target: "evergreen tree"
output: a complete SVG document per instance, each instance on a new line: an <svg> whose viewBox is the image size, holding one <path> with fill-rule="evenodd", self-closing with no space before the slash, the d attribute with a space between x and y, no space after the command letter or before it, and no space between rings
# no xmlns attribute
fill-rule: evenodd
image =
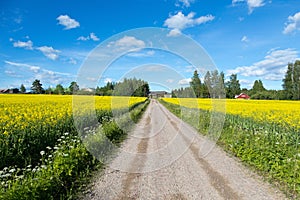
<svg viewBox="0 0 300 200"><path fill-rule="evenodd" d="M125 78L122 82L116 84L114 87L113 95L116 96L134 96L147 97L150 91L150 88L148 83L140 79L138 80L135 78L129 79Z"/></svg>
<svg viewBox="0 0 300 200"><path fill-rule="evenodd" d="M203 96L207 98L210 98L212 87L211 79L211 75L209 71L207 71L204 77L204 84L202 88L203 88Z"/></svg>
<svg viewBox="0 0 300 200"><path fill-rule="evenodd" d="M21 93L25 93L26 91L26 89L24 85L22 84L21 83L20 89Z"/></svg>
<svg viewBox="0 0 300 200"><path fill-rule="evenodd" d="M42 94L44 90L41 83L40 84L40 80L37 79L36 78L32 84L31 91L32 89L33 93L38 94Z"/></svg>
<svg viewBox="0 0 300 200"><path fill-rule="evenodd" d="M69 87L70 93L73 94L77 93L79 90L79 85L74 81L72 81Z"/></svg>
<svg viewBox="0 0 300 200"><path fill-rule="evenodd" d="M266 91L266 89L265 89L261 80L255 80L254 84L252 88L252 91L255 95L255 93L260 92Z"/></svg>
<svg viewBox="0 0 300 200"><path fill-rule="evenodd" d="M233 74L230 76L230 80L226 83L226 96L229 98L234 98L236 94L237 95L240 94L241 91L240 86L239 80L237 78L237 74Z"/></svg>
<svg viewBox="0 0 300 200"><path fill-rule="evenodd" d="M285 77L283 80L283 85L282 85L287 99L300 99L300 61L298 60L293 64L294 63L289 63L288 66L287 73L286 71Z"/></svg>
<svg viewBox="0 0 300 200"><path fill-rule="evenodd" d="M196 97L198 98L203 96L203 93L201 85L201 81L199 77L199 75L197 71L198 70L195 70L191 81L190 84L190 86L193 90Z"/></svg>

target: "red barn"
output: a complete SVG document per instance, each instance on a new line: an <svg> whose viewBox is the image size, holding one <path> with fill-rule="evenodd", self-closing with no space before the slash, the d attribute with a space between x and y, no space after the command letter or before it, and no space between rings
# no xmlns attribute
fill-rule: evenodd
<svg viewBox="0 0 300 200"><path fill-rule="evenodd" d="M236 99L251 99L249 98L251 97L246 94L242 93L240 94L235 96Z"/></svg>

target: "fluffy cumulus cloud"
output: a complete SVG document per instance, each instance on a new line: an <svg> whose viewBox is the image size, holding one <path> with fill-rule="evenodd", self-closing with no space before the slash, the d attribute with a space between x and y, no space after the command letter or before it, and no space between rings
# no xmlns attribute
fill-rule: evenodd
<svg viewBox="0 0 300 200"><path fill-rule="evenodd" d="M247 4L249 9L249 13L252 13L255 8L261 7L265 5L263 0L247 0Z"/></svg>
<svg viewBox="0 0 300 200"><path fill-rule="evenodd" d="M227 75L234 74L239 74L243 76L249 77L250 76L264 78L262 79L269 80L277 81L281 80L284 76L288 62L293 62L298 59L299 59L298 53L296 50L292 49L288 48L290 49L284 49L282 50L278 49L274 49L270 50L264 58L264 59L251 65L252 66L244 66L238 67L232 70L227 70Z"/></svg>
<svg viewBox="0 0 300 200"><path fill-rule="evenodd" d="M58 20L58 24L65 26L64 30L65 29L66 30L76 28L80 26L79 22L78 22L74 19L71 18L67 15L61 15L56 18Z"/></svg>
<svg viewBox="0 0 300 200"><path fill-rule="evenodd" d="M23 48L31 50L33 49L33 42L30 40L26 41L28 42L18 41L14 42L13 45L15 47ZM13 41L13 39L10 39L10 41Z"/></svg>
<svg viewBox="0 0 300 200"><path fill-rule="evenodd" d="M176 15L173 15L169 16L169 18L165 20L164 25L165 26L171 29L172 29L169 34L169 36L176 36L181 34L181 31L185 29L185 28L192 27L196 25L198 25L214 20L215 17L211 15L202 16L198 18L193 18L195 17L195 13L194 12L190 12L186 17L180 10Z"/></svg>
<svg viewBox="0 0 300 200"><path fill-rule="evenodd" d="M56 60L59 57L58 54L60 51L55 49L52 47L44 46L39 47L35 48L40 51L47 57L52 60Z"/></svg>
<svg viewBox="0 0 300 200"><path fill-rule="evenodd" d="M144 41L136 39L135 37L129 36L124 36L124 37L120 39L117 41L116 41L115 45L121 47L133 47L131 46L141 48L145 47L145 45Z"/></svg>
<svg viewBox="0 0 300 200"><path fill-rule="evenodd" d="M95 35L96 34L92 32L91 34L90 32L90 35L86 37L82 36L78 37L77 40L85 41L90 40L97 41L101 40Z"/></svg>
<svg viewBox="0 0 300 200"><path fill-rule="evenodd" d="M255 8L261 7L265 5L264 0L232 0L232 5L234 6L240 3L246 2L248 7L249 13L250 14L252 13Z"/></svg>
<svg viewBox="0 0 300 200"><path fill-rule="evenodd" d="M295 15L291 16L288 17L288 22L287 22L285 27L283 31L284 34L288 34L293 32L297 30L300 30L300 12L296 13Z"/></svg>
<svg viewBox="0 0 300 200"><path fill-rule="evenodd" d="M54 47L43 46L39 47L35 47L33 46L33 42L30 40L26 41L28 42L19 41L15 41L14 43L14 39L10 38L9 41L12 42L14 47L23 48L29 50L36 50L40 51L47 57L52 60L56 60L59 56L58 57L58 53L60 53L60 51L53 48Z"/></svg>
<svg viewBox="0 0 300 200"><path fill-rule="evenodd" d="M132 36L125 36L121 38L120 39L113 42L111 42L106 46L109 48L113 48L114 51L122 51L126 50L131 51L136 51L141 49L145 47L145 42L142 40L140 40Z"/></svg>

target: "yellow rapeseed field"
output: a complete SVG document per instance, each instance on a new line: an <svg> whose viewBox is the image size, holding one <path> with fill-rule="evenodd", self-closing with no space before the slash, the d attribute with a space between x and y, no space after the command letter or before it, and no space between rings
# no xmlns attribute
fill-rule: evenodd
<svg viewBox="0 0 300 200"><path fill-rule="evenodd" d="M258 121L266 121L271 122L278 123L284 126L290 126L300 128L300 101L293 101L271 100L245 100L227 99L225 104L226 113L230 114L239 115L243 117L247 117L252 118ZM170 103L179 104L182 106L192 108L199 108L205 110L212 110L212 99L203 99L181 98L180 99L174 98L163 98L163 100ZM218 101L225 101L223 100L213 99L218 105Z"/></svg>
<svg viewBox="0 0 300 200"><path fill-rule="evenodd" d="M0 95L0 133L9 134L11 130L22 129L28 127L33 128L39 125L55 124L59 120L63 119L64 117L72 115L72 107L73 97L68 95L64 96L60 95ZM112 109L125 108L145 100L145 98L139 97L109 97L97 96L93 97L79 96L74 99L87 99L92 100L96 103L93 104L95 109L106 110ZM77 105L79 109L82 109L81 105Z"/></svg>

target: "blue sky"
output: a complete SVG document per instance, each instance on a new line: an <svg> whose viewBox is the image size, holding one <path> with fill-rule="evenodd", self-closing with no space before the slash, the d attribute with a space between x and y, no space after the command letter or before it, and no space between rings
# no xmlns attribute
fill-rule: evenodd
<svg viewBox="0 0 300 200"><path fill-rule="evenodd" d="M62 0L42 1L32 0L26 1L4 0L0 4L0 88L20 87L22 83L29 89L34 79L40 79L45 89L60 84L67 87L71 81L76 80L78 73L92 51L96 49L108 40L118 48L127 47L139 47L111 63L104 73L88 79L99 85L103 85L108 81L118 81L127 76L138 76L146 78L142 69L159 72L158 67L164 70L152 75L158 77L160 88L186 86L195 68L184 59L169 52L155 49L142 49L148 46L145 38L120 33L133 29L147 27L168 28L168 37L174 38L186 35L196 42L200 44L211 58L219 70L225 72L227 79L231 73L237 73L242 87L251 88L254 80L261 79L267 89L281 89L282 80L288 63L300 58L300 0L294 0L150 0L139 0L125 1L121 0L99 1L66 1ZM172 70L181 76L174 78L170 77ZM154 90L159 88L153 80L150 86ZM109 38L119 33L119 38L113 41ZM170 85L163 83L175 83Z"/></svg>

